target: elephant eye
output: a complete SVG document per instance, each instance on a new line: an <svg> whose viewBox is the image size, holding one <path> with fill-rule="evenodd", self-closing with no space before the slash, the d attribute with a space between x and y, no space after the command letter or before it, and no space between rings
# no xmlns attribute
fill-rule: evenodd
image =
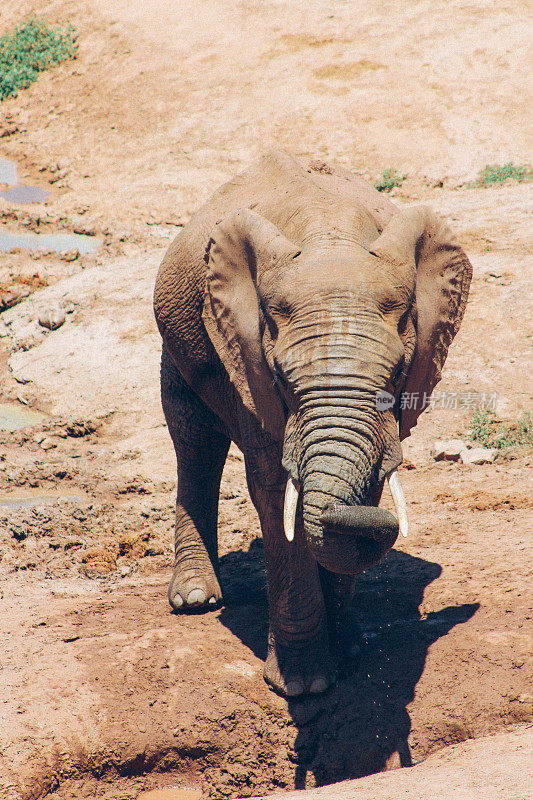
<svg viewBox="0 0 533 800"><path fill-rule="evenodd" d="M273 364L275 372L275 381L279 383L284 387L287 387L288 383L281 366L279 362L275 356L273 358Z"/></svg>
<svg viewBox="0 0 533 800"><path fill-rule="evenodd" d="M400 318L398 325L398 332L401 337L404 334L408 324L410 317L410 308L407 308Z"/></svg>
<svg viewBox="0 0 533 800"><path fill-rule="evenodd" d="M406 360L404 355L402 355L391 377L391 382L396 383L402 375L405 366Z"/></svg>
<svg viewBox="0 0 533 800"><path fill-rule="evenodd" d="M272 303L272 311L279 317L286 318L290 318L291 309L290 305L284 298Z"/></svg>
<svg viewBox="0 0 533 800"><path fill-rule="evenodd" d="M282 369L276 357L274 355L273 359L273 363L276 374L276 377L280 379L285 380Z"/></svg>

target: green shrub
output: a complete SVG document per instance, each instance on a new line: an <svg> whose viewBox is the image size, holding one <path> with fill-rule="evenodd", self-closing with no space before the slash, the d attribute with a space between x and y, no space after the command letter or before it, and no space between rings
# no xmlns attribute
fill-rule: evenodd
<svg viewBox="0 0 533 800"><path fill-rule="evenodd" d="M471 427L470 432L470 436L473 441L485 447L491 446L493 427L493 414L485 410L476 409L471 412L471 417L470 421Z"/></svg>
<svg viewBox="0 0 533 800"><path fill-rule="evenodd" d="M375 183L374 186L379 192L390 192L393 188L401 186L407 175L401 175L395 170L390 168L385 170Z"/></svg>
<svg viewBox="0 0 533 800"><path fill-rule="evenodd" d="M39 73L69 59L75 58L78 50L76 29L69 25L64 31L58 27L50 28L43 21L32 17L26 22L20 25L11 33L6 34L0 38L0 102L9 97L17 97L18 90L26 88L37 79Z"/></svg>
<svg viewBox="0 0 533 800"><path fill-rule="evenodd" d="M533 171L529 165L515 165L512 161L502 165L487 165L478 172L477 180L467 185L471 188L500 184L510 179L520 182L533 180Z"/></svg>
<svg viewBox="0 0 533 800"><path fill-rule="evenodd" d="M492 412L481 409L476 409L471 413L470 424L470 438L475 442L485 447L497 448L499 450L512 450L524 447L531 447L533 443L533 412L523 412L517 420L505 421L500 419Z"/></svg>

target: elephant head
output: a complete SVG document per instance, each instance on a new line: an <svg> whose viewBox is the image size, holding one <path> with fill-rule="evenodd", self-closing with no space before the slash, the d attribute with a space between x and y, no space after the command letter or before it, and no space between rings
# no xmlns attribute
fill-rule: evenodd
<svg viewBox="0 0 533 800"><path fill-rule="evenodd" d="M425 206L395 211L384 225L364 209L343 206L333 224L325 224L320 213L306 217L297 236L294 220L279 227L249 208L231 213L214 227L206 252L207 274L203 319L210 338L244 403L274 439L283 443L283 464L288 473L284 524L289 540L293 534L297 504L301 503L306 541L319 564L337 573L354 574L380 558L394 544L399 528L394 516L375 507L384 479L388 477L402 529L406 530L405 503L396 470L402 459L400 440L409 434L438 380L450 344L463 318L471 275L471 264L443 222ZM409 392L418 402L400 412L400 393ZM375 400L381 396L391 398L388 409Z"/></svg>

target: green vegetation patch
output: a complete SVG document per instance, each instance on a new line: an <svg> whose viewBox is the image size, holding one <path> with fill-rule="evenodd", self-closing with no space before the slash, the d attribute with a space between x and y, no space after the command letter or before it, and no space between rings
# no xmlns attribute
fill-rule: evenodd
<svg viewBox="0 0 533 800"><path fill-rule="evenodd" d="M533 179L533 169L528 165L515 165L512 161L502 165L487 165L478 172L478 176L474 182L467 184L469 188L473 188L501 184L508 180L514 180L518 182L529 181Z"/></svg>
<svg viewBox="0 0 533 800"><path fill-rule="evenodd" d="M374 184L374 187L380 192L390 192L393 188L401 186L407 176L399 174L396 170L389 168L384 171Z"/></svg>
<svg viewBox="0 0 533 800"><path fill-rule="evenodd" d="M491 411L476 408L471 414L470 423L470 439L484 447L495 448L502 451L507 451L531 447L533 443L533 412L524 412L516 420L506 421L499 418Z"/></svg>
<svg viewBox="0 0 533 800"><path fill-rule="evenodd" d="M49 28L44 21L33 18L16 27L14 31L5 35L0 38L0 101L10 97L16 97L19 90L26 88L38 78L39 73L64 61L75 58L78 50L76 29L69 25L64 31L59 27Z"/></svg>

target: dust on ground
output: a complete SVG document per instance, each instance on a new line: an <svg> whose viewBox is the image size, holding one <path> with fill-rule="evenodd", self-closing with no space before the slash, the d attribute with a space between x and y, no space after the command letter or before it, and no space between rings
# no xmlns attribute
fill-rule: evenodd
<svg viewBox="0 0 533 800"><path fill-rule="evenodd" d="M0 253L0 402L45 413L39 425L0 435L2 753L0 786L6 798L132 798L143 789L176 784L202 787L209 797L234 797L325 784L419 761L448 746L531 721L530 606L526 542L531 528L531 451L515 451L489 465L469 466L431 460L433 440L467 435L469 407L476 392L497 396L497 413L510 420L532 406L527 356L531 346L527 224L530 185L510 182L498 187L466 188L484 164L527 161L523 68L526 45L523 5L515 2L489 12L482 2L367 3L364 11L314 0L303 9L291 3L93 0L53 0L43 11L29 0L3 0L0 35L35 9L51 23L74 23L79 31L80 57L42 75L37 83L0 106L0 155L17 162L20 180L51 192L46 203L25 206L0 199L3 232L72 233L101 240L96 251ZM388 166L409 177L393 193L398 203L426 202L450 219L475 268L470 303L437 391L463 397L457 408L427 410L406 446L402 478L409 501L412 533L380 565L360 576L353 610L363 631L361 660L324 697L289 703L269 691L260 676L266 648L266 595L259 525L245 488L241 455L232 447L221 486L220 531L225 607L210 615L171 615L165 594L172 563L174 455L159 403L159 337L152 317L151 295L157 267L170 240L215 188L267 149L284 148L300 159L333 159L373 181ZM52 309L64 314L65 322L53 332L39 324L39 316ZM509 781L501 776L494 797L512 797Z"/></svg>

